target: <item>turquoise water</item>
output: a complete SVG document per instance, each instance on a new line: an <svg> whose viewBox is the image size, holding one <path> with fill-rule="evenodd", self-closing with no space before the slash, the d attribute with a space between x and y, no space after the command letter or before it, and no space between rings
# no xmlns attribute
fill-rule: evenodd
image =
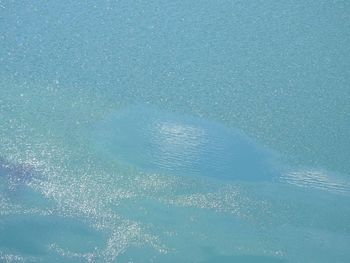
<svg viewBox="0 0 350 263"><path fill-rule="evenodd" d="M173 1L5 1L0 1L0 262L350 262L350 71L350 4L346 1Z"/></svg>

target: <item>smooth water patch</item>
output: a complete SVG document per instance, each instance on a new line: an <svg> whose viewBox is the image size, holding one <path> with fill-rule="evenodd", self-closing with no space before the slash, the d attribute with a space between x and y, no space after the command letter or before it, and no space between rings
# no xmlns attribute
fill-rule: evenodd
<svg viewBox="0 0 350 263"><path fill-rule="evenodd" d="M176 175L196 175L212 177L223 179L256 180L263 180L272 179L276 172L271 162L272 156L270 152L259 145L239 131L209 120L163 111L144 105L137 105L110 114L96 125L95 136L95 142L99 149L111 156L147 171Z"/></svg>
<svg viewBox="0 0 350 263"><path fill-rule="evenodd" d="M299 187L322 190L339 194L350 195L350 183L346 176L333 173L313 167L296 167L282 162L278 159L279 155L272 150L259 144L240 131L217 122L202 118L161 110L145 103L124 108L109 114L96 123L93 130L93 141L99 151L104 157L118 160L147 172L162 174L186 176L201 176L214 178L222 180L241 181L264 181L286 183Z"/></svg>
<svg viewBox="0 0 350 263"><path fill-rule="evenodd" d="M100 233L81 222L79 220L56 215L15 215L3 216L0 225L0 249L14 255L19 254L28 257L51 257L58 258L62 256L68 258L85 258L92 255L92 251L104 245L103 241L105 237Z"/></svg>

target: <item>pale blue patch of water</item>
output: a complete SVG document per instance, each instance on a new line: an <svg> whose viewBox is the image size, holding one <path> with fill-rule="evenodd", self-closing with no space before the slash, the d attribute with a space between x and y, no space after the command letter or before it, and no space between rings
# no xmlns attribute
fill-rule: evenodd
<svg viewBox="0 0 350 263"><path fill-rule="evenodd" d="M148 172L171 174L187 176L206 176L224 179L253 181L266 180L271 180L276 177L277 167L273 167L271 153L259 146L242 133L237 130L227 128L221 124L194 117L161 111L146 105L137 105L111 114L96 124L94 135L95 139L94 143L98 146L100 150L131 165L135 165Z"/></svg>
<svg viewBox="0 0 350 263"><path fill-rule="evenodd" d="M10 1L0 1L0 157L0 228L0 262L349 262L350 226L350 178L349 74L350 34L349 3L345 1L222 1L218 2L186 1Z"/></svg>

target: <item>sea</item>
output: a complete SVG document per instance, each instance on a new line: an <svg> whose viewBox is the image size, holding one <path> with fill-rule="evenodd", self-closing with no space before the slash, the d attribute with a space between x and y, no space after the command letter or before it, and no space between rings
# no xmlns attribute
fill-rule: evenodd
<svg viewBox="0 0 350 263"><path fill-rule="evenodd" d="M99 0L35 0L0 0L0 262L73 262L120 263L175 262L221 263L350 262L350 1L340 0L298 1L254 0L250 1L230 0L211 1L185 0Z"/></svg>

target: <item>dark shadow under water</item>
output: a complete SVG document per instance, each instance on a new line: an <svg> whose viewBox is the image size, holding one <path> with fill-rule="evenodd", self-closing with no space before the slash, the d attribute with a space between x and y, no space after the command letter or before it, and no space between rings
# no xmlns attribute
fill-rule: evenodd
<svg viewBox="0 0 350 263"><path fill-rule="evenodd" d="M37 171L32 167L28 165L24 164L12 163L8 161L1 157L0 158L0 180L2 180L6 181L7 188L7 192L13 192L17 191L20 187L29 183L33 178L38 176L39 172Z"/></svg>

